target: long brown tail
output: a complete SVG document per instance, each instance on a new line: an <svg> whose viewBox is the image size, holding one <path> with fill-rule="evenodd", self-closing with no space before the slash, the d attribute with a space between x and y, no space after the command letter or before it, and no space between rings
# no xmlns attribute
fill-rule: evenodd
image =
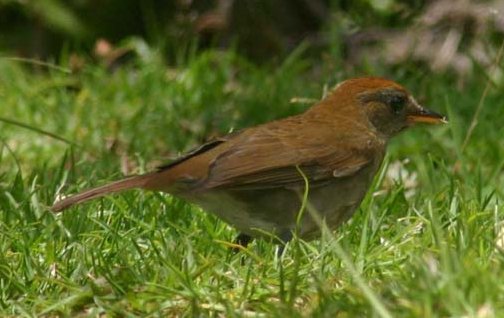
<svg viewBox="0 0 504 318"><path fill-rule="evenodd" d="M52 206L51 210L54 212L58 212L68 208L73 205L104 196L111 193L121 192L122 191L135 188L143 188L146 183L152 176L152 174L144 174L146 175L133 176L98 187L86 190L86 191L74 195L57 202L57 203Z"/></svg>

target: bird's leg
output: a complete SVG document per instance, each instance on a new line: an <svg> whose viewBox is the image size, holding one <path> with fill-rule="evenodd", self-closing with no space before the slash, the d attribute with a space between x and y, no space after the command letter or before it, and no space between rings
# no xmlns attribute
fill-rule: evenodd
<svg viewBox="0 0 504 318"><path fill-rule="evenodd" d="M277 249L276 253L278 258L282 257L283 253L284 253L285 247L288 242L292 240L293 236L293 234L291 230L284 230L284 231L280 233L278 237L279 239L279 244L277 245Z"/></svg>
<svg viewBox="0 0 504 318"><path fill-rule="evenodd" d="M236 238L234 242L235 244L240 246L244 248L246 248L248 245L253 239L254 238L244 233L240 233ZM233 251L236 253L240 251L240 248L234 246Z"/></svg>

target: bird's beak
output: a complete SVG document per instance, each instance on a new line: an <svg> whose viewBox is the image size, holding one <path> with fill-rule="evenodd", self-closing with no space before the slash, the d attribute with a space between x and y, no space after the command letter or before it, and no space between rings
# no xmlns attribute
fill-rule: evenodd
<svg viewBox="0 0 504 318"><path fill-rule="evenodd" d="M412 106L407 113L406 117L409 124L422 123L435 124L448 123L447 117L440 114L430 110L426 109L421 106L414 100L412 100Z"/></svg>

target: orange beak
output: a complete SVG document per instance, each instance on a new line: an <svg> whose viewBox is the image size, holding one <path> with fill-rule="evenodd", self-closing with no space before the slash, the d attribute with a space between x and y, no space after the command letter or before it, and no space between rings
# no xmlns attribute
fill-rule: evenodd
<svg viewBox="0 0 504 318"><path fill-rule="evenodd" d="M414 111L407 114L407 119L408 123L412 124L417 123L422 123L435 124L448 123L448 121L446 117L442 115L432 111L423 108L419 108Z"/></svg>

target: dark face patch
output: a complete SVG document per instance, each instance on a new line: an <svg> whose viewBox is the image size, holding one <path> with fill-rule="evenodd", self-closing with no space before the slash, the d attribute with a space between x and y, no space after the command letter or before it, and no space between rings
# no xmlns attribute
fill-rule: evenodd
<svg viewBox="0 0 504 318"><path fill-rule="evenodd" d="M397 89L391 88L388 88L368 93L367 92L360 95L361 100L365 103L374 102L380 103L385 105L389 107L392 111L392 112L397 114L401 112L406 106L408 102L408 97L406 92Z"/></svg>
<svg viewBox="0 0 504 318"><path fill-rule="evenodd" d="M406 127L407 127L406 116L407 110L411 102L410 98L407 92L401 89L394 87L387 87L361 93L358 97L361 104L363 112L367 117L369 121L376 129L376 130L389 137L395 135Z"/></svg>
<svg viewBox="0 0 504 318"><path fill-rule="evenodd" d="M390 106L394 113L399 113L403 110L407 103L407 97L403 95L390 95L386 101L385 102L386 104Z"/></svg>

